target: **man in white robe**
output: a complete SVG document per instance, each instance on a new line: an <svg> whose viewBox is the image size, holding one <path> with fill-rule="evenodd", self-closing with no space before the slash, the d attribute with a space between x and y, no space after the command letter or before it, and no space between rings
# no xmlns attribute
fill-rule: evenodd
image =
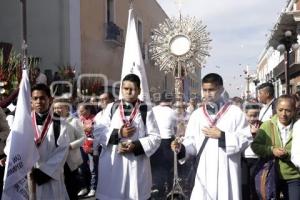
<svg viewBox="0 0 300 200"><path fill-rule="evenodd" d="M206 101L204 105L193 112L188 123L184 139L182 144L174 140L171 145L172 149L178 152L178 158L181 159L180 162L184 162L188 157L197 155L206 137L208 138L200 158L196 174L194 187L191 196L191 200L241 200L241 169L240 165L241 153L247 146L252 139L247 121L243 112L236 105L231 105L221 97L223 90L223 79L217 74L212 73L205 76L202 81L203 94Z"/></svg>
<svg viewBox="0 0 300 200"><path fill-rule="evenodd" d="M35 140L38 147L40 157L39 161L35 165L32 171L32 177L36 185L36 200L67 200L69 199L64 182L63 169L68 154L69 142L68 132L70 129L65 122L54 118L49 110L51 99L49 87L43 84L38 84L33 87L31 92L32 96L32 108L33 106L32 118L35 130Z"/></svg>
<svg viewBox="0 0 300 200"><path fill-rule="evenodd" d="M150 198L151 194L152 181L150 161L150 156L156 151L160 144L160 137L158 129L152 110L148 107L142 111L141 107L146 105L141 103L137 98L140 92L140 81L139 77L133 74L126 75L122 82L122 92L123 98L118 104L114 103L108 105L107 113L105 113L109 126L105 134L101 134L97 139L103 148L99 158L99 169L98 184L96 192L96 198L103 200L146 200ZM118 105L114 112L111 111L115 105Z"/></svg>
<svg viewBox="0 0 300 200"><path fill-rule="evenodd" d="M300 170L300 133L300 120L298 120L294 123L293 128L292 135L293 139L292 139L291 156L291 160L296 167Z"/></svg>

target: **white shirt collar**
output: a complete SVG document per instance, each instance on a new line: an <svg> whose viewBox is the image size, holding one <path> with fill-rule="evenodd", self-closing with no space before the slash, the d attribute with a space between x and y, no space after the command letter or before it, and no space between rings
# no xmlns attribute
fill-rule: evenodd
<svg viewBox="0 0 300 200"><path fill-rule="evenodd" d="M291 128L292 123L291 123L287 126L283 125L277 118L277 123L280 130L284 130L285 129L290 130Z"/></svg>
<svg viewBox="0 0 300 200"><path fill-rule="evenodd" d="M279 129L281 139L283 147L284 146L285 146L288 140L290 134L290 130L292 127L292 123L291 123L287 126L285 126L277 120L277 122Z"/></svg>

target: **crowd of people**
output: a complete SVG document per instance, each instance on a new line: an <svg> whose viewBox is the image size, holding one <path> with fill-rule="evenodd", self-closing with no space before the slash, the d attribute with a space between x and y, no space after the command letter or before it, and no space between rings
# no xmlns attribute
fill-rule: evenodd
<svg viewBox="0 0 300 200"><path fill-rule="evenodd" d="M34 139L38 148L40 158L32 170L32 178L36 186L36 199L74 200L84 197L95 197L100 200L154 200L167 199L174 189L174 170L178 169L179 182L183 190L183 196L188 199L218 200L249 200L262 199L257 190L255 176L262 160L274 160L276 167L277 187L275 199L300 200L300 119L300 92L293 95L282 95L276 99L272 83L263 83L258 88L258 99L250 99L244 100L237 97L230 98L224 89L222 76L211 72L202 79L203 100L193 98L187 103L175 102L169 93L161 93L158 105L149 105L137 98L141 91L141 80L136 74L129 74L123 78L121 86L122 99L116 101L110 92L74 103L70 99L62 97L53 99L49 87L43 83L35 84L31 90L32 122L36 131ZM3 150L13 119L13 112L5 114L0 108L0 175L2 180L5 163L5 155Z"/></svg>

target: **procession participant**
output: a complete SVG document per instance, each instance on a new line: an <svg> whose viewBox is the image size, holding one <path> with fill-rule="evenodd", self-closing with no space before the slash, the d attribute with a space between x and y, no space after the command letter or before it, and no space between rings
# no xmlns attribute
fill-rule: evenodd
<svg viewBox="0 0 300 200"><path fill-rule="evenodd" d="M221 76L214 73L210 73L203 78L202 83L203 94L206 101L202 107L193 112L188 123L185 136L182 143L175 140L171 143L171 148L178 153L178 157L182 163L191 156L196 156L202 146L203 150L198 165L195 180L195 184L192 191L190 200L196 200L200 199L207 200L214 200L218 199L227 200L237 200L241 199L240 164L241 153L246 147L252 139L249 126L244 114L240 108L227 102L227 99L222 98L223 86L223 81Z"/></svg>
<svg viewBox="0 0 300 200"><path fill-rule="evenodd" d="M96 115L100 110L101 112L101 108L100 108L98 103L98 99L94 94L89 100L90 105L91 109L91 114Z"/></svg>
<svg viewBox="0 0 300 200"><path fill-rule="evenodd" d="M254 172L257 165L258 160L258 156L254 153L249 145L245 150L243 153L242 160L242 194L243 200L256 200L258 199L255 188ZM254 138L256 137L257 133L262 122L258 120L259 116L260 108L260 104L248 103L245 106L244 111L245 109L246 118L250 126L250 130L253 137Z"/></svg>
<svg viewBox="0 0 300 200"><path fill-rule="evenodd" d="M94 196L96 191L98 178L98 162L99 156L93 154L94 150L94 142L95 136L94 131L95 125L94 116L92 113L92 107L88 102L88 104L83 102L79 104L77 113L84 129L85 139L80 149L83 160L83 164L80 167L81 184L80 182L81 191L78 194L78 196L84 196L89 191L87 197Z"/></svg>
<svg viewBox="0 0 300 200"><path fill-rule="evenodd" d="M244 103L242 98L240 97L234 96L236 97L234 97L230 99L232 104L235 105L241 109L243 108L243 103Z"/></svg>
<svg viewBox="0 0 300 200"><path fill-rule="evenodd" d="M80 147L85 139L83 129L79 120L70 114L70 101L67 99L54 99L53 106L54 113L60 116L62 120L63 120L69 125L68 127L69 131L68 131L70 139L69 152L68 157L67 155L67 160L64 166L64 171L66 188L70 199L74 200L78 199L77 195L79 191L77 176L78 178L78 168L83 162L80 151Z"/></svg>
<svg viewBox="0 0 300 200"><path fill-rule="evenodd" d="M258 98L259 102L263 104L263 106L260 111L259 118L260 121L264 122L267 120L268 120L276 113L275 106L274 88L273 84L268 82L269 83L264 83L259 86L258 87Z"/></svg>
<svg viewBox="0 0 300 200"><path fill-rule="evenodd" d="M197 106L197 103L196 98L190 98L189 103L189 104L186 109L186 112L190 114L195 110L196 110Z"/></svg>
<svg viewBox="0 0 300 200"><path fill-rule="evenodd" d="M49 87L43 84L37 84L31 88L32 114L32 118L35 131L35 140L39 153L40 157L38 161L35 165L32 171L32 175L33 179L37 185L36 188L36 196L38 200L53 200L51 199L62 200L69 199L64 182L63 168L68 154L69 146L69 141L68 130L64 121L60 121L59 119L55 119L50 111L49 111L52 100Z"/></svg>
<svg viewBox="0 0 300 200"><path fill-rule="evenodd" d="M296 104L295 100L292 96L288 95L282 95L277 99L276 106L276 110L277 114L275 115L269 120L263 123L260 128L256 137L251 145L252 149L256 154L262 158L269 159L275 158L276 171L279 178L278 184L276 189L277 195L276 199L280 199L280 193L283 193L284 199L293 200L300 200L300 173L296 166L292 162L291 157L291 153L292 145L294 140L293 136L297 135L296 128L295 131L293 127L294 121Z"/></svg>
<svg viewBox="0 0 300 200"><path fill-rule="evenodd" d="M35 82L33 83L38 84L43 84L47 85L47 76L43 73L41 71L39 67L37 67L33 69L33 75L35 79Z"/></svg>
<svg viewBox="0 0 300 200"><path fill-rule="evenodd" d="M171 141L175 138L176 128L177 123L176 115L175 111L171 107L172 98L166 93L162 93L159 105L153 107L153 111L159 130L161 138L161 142L160 146L156 152L151 156L151 163L153 186L153 192L156 188L158 191L158 196L160 197L169 191L164 190L172 188L172 178L173 160L174 154L170 148Z"/></svg>
<svg viewBox="0 0 300 200"><path fill-rule="evenodd" d="M7 121L6 120L6 116L4 112L0 106L0 196L2 196L3 183L3 179L5 167L6 156L4 153L4 148L6 144L6 141L10 131L10 128Z"/></svg>
<svg viewBox="0 0 300 200"><path fill-rule="evenodd" d="M300 170L300 133L300 121L298 118L293 127L293 131L292 136L293 138L291 152L291 160L296 167ZM297 109L296 111L298 111Z"/></svg>
<svg viewBox="0 0 300 200"><path fill-rule="evenodd" d="M94 119L96 124L101 124L101 119L103 116L105 112L105 110L107 107L107 105L113 102L114 102L114 96L109 92L104 92L106 93L102 93L99 97L99 107L101 108L101 112L100 110L96 115Z"/></svg>
<svg viewBox="0 0 300 200"><path fill-rule="evenodd" d="M176 135L181 137L185 135L185 132L188 121L189 121L190 113L189 114L186 110L186 107L184 102L177 102L174 104L175 110L177 121L177 126Z"/></svg>
<svg viewBox="0 0 300 200"><path fill-rule="evenodd" d="M102 123L104 116L105 111L108 105L109 104L113 102L114 102L114 97L112 93L108 92L103 92L99 97L99 106L101 109L102 110L98 112L94 118L95 124L97 127L97 133L102 134L103 134L103 130L102 129L104 128ZM93 150L93 154L98 156L102 149L100 144L98 144L96 140L95 140L93 144L94 149Z"/></svg>
<svg viewBox="0 0 300 200"><path fill-rule="evenodd" d="M107 109L105 116L106 122L103 124L110 124L107 131L98 138L98 142L102 145L102 149L99 160L99 170L98 185L96 195L96 199L107 200L146 200L150 198L151 194L152 181L150 161L149 157L156 151L160 144L160 140L159 131L152 110L137 98L140 93L140 80L138 76L134 74L128 74L123 78L122 82L121 91L124 98L117 103L111 103Z"/></svg>
<svg viewBox="0 0 300 200"><path fill-rule="evenodd" d="M296 119L300 119L300 91L298 91L292 96L295 98L296 102L296 117L295 115Z"/></svg>

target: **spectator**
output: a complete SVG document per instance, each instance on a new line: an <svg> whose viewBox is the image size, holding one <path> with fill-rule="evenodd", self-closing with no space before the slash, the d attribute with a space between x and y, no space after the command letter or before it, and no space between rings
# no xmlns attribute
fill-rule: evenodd
<svg viewBox="0 0 300 200"><path fill-rule="evenodd" d="M43 84L47 85L47 79L46 75L41 72L40 69L41 68L36 67L35 69L34 67L34 71L33 74L35 78L35 84Z"/></svg>

